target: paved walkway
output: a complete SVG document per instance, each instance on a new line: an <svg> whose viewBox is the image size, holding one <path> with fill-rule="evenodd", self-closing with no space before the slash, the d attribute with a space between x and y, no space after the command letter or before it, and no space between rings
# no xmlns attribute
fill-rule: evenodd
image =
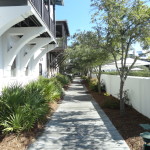
<svg viewBox="0 0 150 150"><path fill-rule="evenodd" d="M129 150L127 145L118 132L112 124L108 118L102 110L89 94L86 94L86 90L80 83L80 78L75 78L69 89L66 94L62 103L54 114L52 118L46 125L44 133L30 146L28 150Z"/></svg>

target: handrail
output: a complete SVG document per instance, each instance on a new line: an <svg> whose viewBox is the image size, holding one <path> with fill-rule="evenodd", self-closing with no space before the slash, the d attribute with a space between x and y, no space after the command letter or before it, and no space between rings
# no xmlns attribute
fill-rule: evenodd
<svg viewBox="0 0 150 150"><path fill-rule="evenodd" d="M56 26L54 21L50 18L50 24L51 32L52 32L55 37L56 35L55 28Z"/></svg>

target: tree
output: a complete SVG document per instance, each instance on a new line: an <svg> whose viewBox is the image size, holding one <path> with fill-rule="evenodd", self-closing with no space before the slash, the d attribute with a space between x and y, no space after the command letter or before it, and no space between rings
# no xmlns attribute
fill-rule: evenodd
<svg viewBox="0 0 150 150"><path fill-rule="evenodd" d="M143 4L145 3L140 0L90 0L92 1L91 5L94 9L94 13L92 17L92 21L99 25L99 26L105 30L105 38L107 45L107 51L108 51L112 54L115 61L116 67L118 72L120 76L120 111L121 115L125 114L124 100L123 96L125 80L126 80L130 71L134 65L138 57L135 57L134 62L128 68L126 65L126 60L128 56L128 53L134 43L138 42L145 48L149 48L150 44L150 8ZM117 60L117 56L119 55L120 56L121 64L121 68L118 67Z"/></svg>
<svg viewBox="0 0 150 150"><path fill-rule="evenodd" d="M100 83L101 73L101 69L102 65L106 63L108 61L109 55L107 51L106 53L105 46L103 40L102 33L98 32L98 30L95 30L95 32L89 31L80 32L75 34L73 37L74 40L72 44L72 47L73 48L69 49L70 57L74 66L75 67L81 70L84 70L85 72L85 69L90 71L91 73L93 69L95 73L98 81L98 90L100 94L101 92Z"/></svg>

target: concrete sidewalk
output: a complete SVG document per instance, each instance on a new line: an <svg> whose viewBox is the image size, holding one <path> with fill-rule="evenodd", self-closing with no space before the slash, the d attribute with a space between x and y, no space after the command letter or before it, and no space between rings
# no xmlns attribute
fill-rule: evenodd
<svg viewBox="0 0 150 150"><path fill-rule="evenodd" d="M116 129L102 110L89 94L86 93L86 89L80 84L80 78L75 78L69 89L66 94L62 103L54 114L52 118L46 125L44 133L27 149L29 150L129 150L129 148Z"/></svg>

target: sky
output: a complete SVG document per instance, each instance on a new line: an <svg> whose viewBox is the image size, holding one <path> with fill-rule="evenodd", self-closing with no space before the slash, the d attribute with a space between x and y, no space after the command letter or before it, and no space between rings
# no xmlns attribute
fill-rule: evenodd
<svg viewBox="0 0 150 150"><path fill-rule="evenodd" d="M91 0L64 0L64 6L56 6L56 20L67 20L69 29L70 35L72 35L78 31L79 30L83 31L86 30L92 30L93 23L92 25L91 20L91 15L92 13L90 5L91 4ZM136 50L143 50L137 42L134 46ZM149 0L145 0L143 1L147 1L147 5L149 5L150 7L150 3ZM68 44L70 45L70 41Z"/></svg>
<svg viewBox="0 0 150 150"><path fill-rule="evenodd" d="M91 19L91 15L90 13L91 9L90 6L91 0L64 0L64 6L56 6L56 20L67 20L70 33L70 35L72 35L78 30L82 30L80 31L87 30L91 30L92 24L89 22L91 22L90 17Z"/></svg>

